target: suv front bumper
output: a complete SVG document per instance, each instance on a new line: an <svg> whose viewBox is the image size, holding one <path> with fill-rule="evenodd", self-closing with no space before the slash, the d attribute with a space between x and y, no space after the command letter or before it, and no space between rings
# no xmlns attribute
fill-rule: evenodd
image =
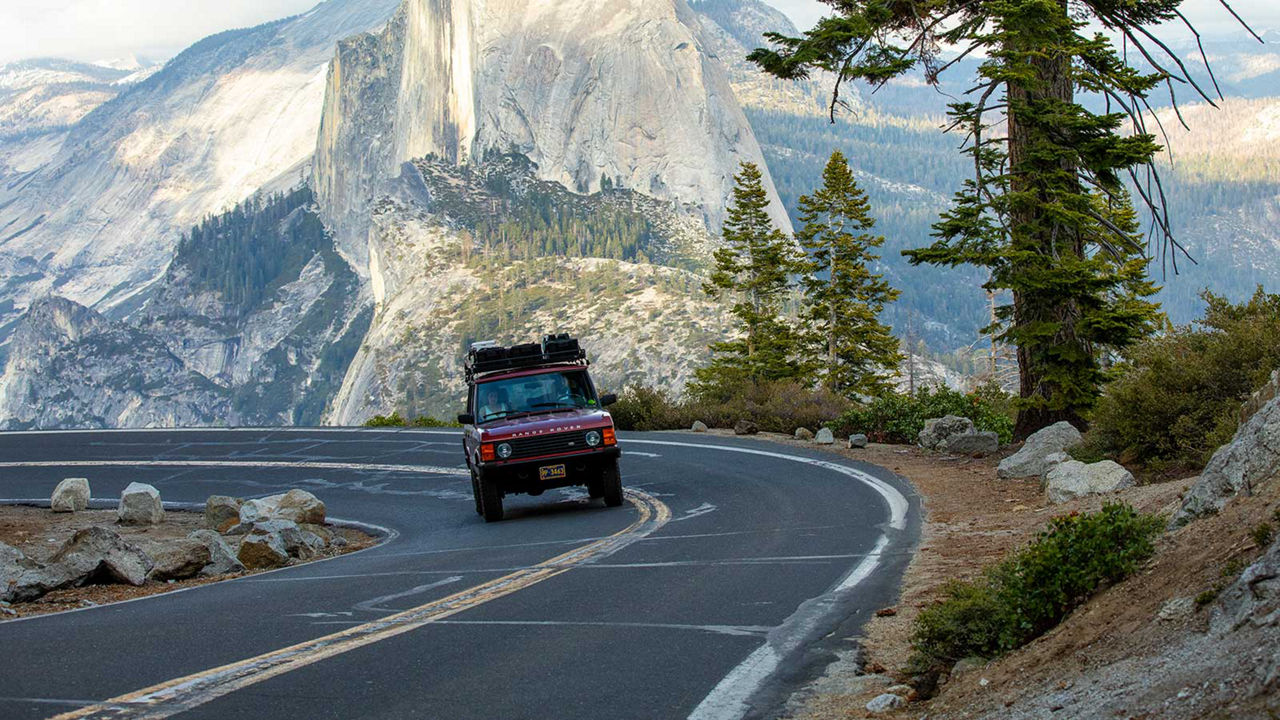
<svg viewBox="0 0 1280 720"><path fill-rule="evenodd" d="M499 482L505 493L525 493L537 495L548 489L584 485L589 481L598 478L608 463L615 462L621 455L621 450L616 445L576 453L517 460L481 462L476 468L484 479ZM562 478L547 480L540 479L540 468L564 465L566 475Z"/></svg>

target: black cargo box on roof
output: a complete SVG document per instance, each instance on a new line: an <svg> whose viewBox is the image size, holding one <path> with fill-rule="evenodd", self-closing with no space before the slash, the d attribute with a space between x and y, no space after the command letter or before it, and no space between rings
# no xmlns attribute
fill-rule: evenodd
<svg viewBox="0 0 1280 720"><path fill-rule="evenodd" d="M564 334L546 336L541 344L535 343L518 344L507 348L490 344L472 348L465 359L464 367L467 383L473 382L477 376L499 372L535 368L543 366L561 364L574 364L589 365L586 356L577 339Z"/></svg>

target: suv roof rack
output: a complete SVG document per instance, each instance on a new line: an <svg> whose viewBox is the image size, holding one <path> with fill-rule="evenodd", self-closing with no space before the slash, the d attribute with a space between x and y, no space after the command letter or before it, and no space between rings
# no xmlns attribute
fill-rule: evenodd
<svg viewBox="0 0 1280 720"><path fill-rule="evenodd" d="M538 368L551 365L570 364L589 365L585 352L580 346L578 340L565 333L546 335L541 343L527 343L504 347L493 341L473 342L464 361L465 380L470 384L479 376L500 372Z"/></svg>

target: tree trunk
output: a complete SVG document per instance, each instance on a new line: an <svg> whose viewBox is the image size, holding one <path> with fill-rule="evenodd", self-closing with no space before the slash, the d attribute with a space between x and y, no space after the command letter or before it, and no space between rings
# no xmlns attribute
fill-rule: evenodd
<svg viewBox="0 0 1280 720"><path fill-rule="evenodd" d="M1066 232L1057 233L1046 219L1044 208L1062 188L1050 186L1044 179L1047 174L1066 170L1074 175L1075 168L1069 161L1039 160L1030 152L1034 146L1045 139L1044 131L1029 118L1022 118L1025 104L1047 99L1072 102L1074 91L1070 74L1070 57L1059 54L1037 57L1029 62L1036 73L1036 82L1025 85L1008 83L1008 155L1011 172L1011 189L1014 193L1031 192L1036 201L1014 203L1010 215L1011 241L1014 247L1031 249L1038 254L1051 256L1072 253L1083 257L1084 250L1080 236ZM1019 411L1014 433L1016 439L1022 439L1048 425L1065 420L1083 429L1085 423L1074 409L1053 409L1052 401L1061 389L1046 377L1044 361L1037 358L1032 349L1021 343L1017 350L1021 399L1034 401ZM1086 341L1077 337L1077 324L1081 310L1076 302L1014 292L1014 322L1016 328L1045 320L1059 323L1059 331L1051 343L1058 347L1076 345L1091 353ZM1060 0L1062 13L1068 13L1066 0Z"/></svg>

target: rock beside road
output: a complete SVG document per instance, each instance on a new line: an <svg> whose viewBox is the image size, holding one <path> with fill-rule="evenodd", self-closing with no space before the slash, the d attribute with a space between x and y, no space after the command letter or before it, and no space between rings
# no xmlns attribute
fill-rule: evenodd
<svg viewBox="0 0 1280 720"><path fill-rule="evenodd" d="M40 565L28 557L18 549L0 542L0 601L11 602L26 599L23 583L23 577L30 571L39 569Z"/></svg>
<svg viewBox="0 0 1280 720"><path fill-rule="evenodd" d="M987 431L974 431L950 436L939 445L938 449L943 452L974 457L984 457L998 452L1000 447L999 435L995 432Z"/></svg>
<svg viewBox="0 0 1280 720"><path fill-rule="evenodd" d="M201 542L209 552L209 562L198 572L202 576L209 576L233 573L243 572L245 568L230 547L216 531L206 529L194 531L188 535L190 539Z"/></svg>
<svg viewBox="0 0 1280 720"><path fill-rule="evenodd" d="M906 701L901 695L890 693L885 693L875 697L865 705L868 712L877 713L886 712L900 708L906 705Z"/></svg>
<svg viewBox="0 0 1280 720"><path fill-rule="evenodd" d="M53 512L77 512L86 510L91 496L89 482L84 478L66 478L58 484L52 494L50 507Z"/></svg>
<svg viewBox="0 0 1280 720"><path fill-rule="evenodd" d="M218 532L224 532L239 522L240 510L243 503L240 499L227 496L214 495L209 497L206 501L204 516L205 525L209 528Z"/></svg>
<svg viewBox="0 0 1280 720"><path fill-rule="evenodd" d="M708 426L703 422L699 420L694 422L691 428L692 432L699 433L704 433L708 431Z"/></svg>
<svg viewBox="0 0 1280 720"><path fill-rule="evenodd" d="M849 437L848 442L848 447L851 449L859 449L868 447L869 439L867 435L863 434L854 434Z"/></svg>
<svg viewBox="0 0 1280 720"><path fill-rule="evenodd" d="M1180 508L1171 520L1171 526L1176 527L1202 515L1215 513L1223 508L1229 499L1280 472L1280 398L1274 398L1265 404L1240 427L1232 441L1215 452L1200 477L1187 493Z"/></svg>
<svg viewBox="0 0 1280 720"><path fill-rule="evenodd" d="M949 415L941 418L928 419L918 437L918 446L928 450L941 450L945 448L945 444L952 435L963 435L976 433L976 428L972 420L961 416Z"/></svg>
<svg viewBox="0 0 1280 720"><path fill-rule="evenodd" d="M806 428L800 427L794 431L794 437L798 440L805 441L814 440L814 433Z"/></svg>
<svg viewBox="0 0 1280 720"><path fill-rule="evenodd" d="M1002 479L1008 479L1044 476L1056 463L1056 455L1080 444L1083 438L1079 430L1067 422L1063 421L1042 429L1027 438L1022 448L1015 454L1001 461L997 469L997 476Z"/></svg>
<svg viewBox="0 0 1280 720"><path fill-rule="evenodd" d="M153 525L163 522L164 512L159 491L151 485L133 482L122 493L118 509L119 522L128 525Z"/></svg>
<svg viewBox="0 0 1280 720"><path fill-rule="evenodd" d="M823 427L818 430L814 437L814 443L821 445L833 445L835 440L833 432L829 428Z"/></svg>
<svg viewBox="0 0 1280 720"><path fill-rule="evenodd" d="M148 544L145 550L155 564L149 578L161 582L191 578L201 573L211 560L212 555L205 543L197 539L186 538Z"/></svg>
<svg viewBox="0 0 1280 720"><path fill-rule="evenodd" d="M290 559L309 560L319 555L330 543L320 534L302 527L292 521L283 519L273 519L253 523L240 545L238 559L248 569L258 569L278 567L288 563Z"/></svg>
<svg viewBox="0 0 1280 720"><path fill-rule="evenodd" d="M1072 460L1060 464L1050 470L1045 477L1045 490L1048 501L1055 504L1065 502L1075 498L1091 495L1107 493L1134 486L1135 482L1133 475L1121 465L1109 460L1088 464Z"/></svg>
<svg viewBox="0 0 1280 720"><path fill-rule="evenodd" d="M277 520L286 520L296 524L308 523L313 524L321 524L325 523L326 509L324 503L311 493L303 490L293 489L286 493L244 502L240 507L239 524L250 524L262 521Z"/></svg>
<svg viewBox="0 0 1280 720"><path fill-rule="evenodd" d="M758 424L751 420L743 419L736 422L733 429L735 435L753 435L758 434L759 430Z"/></svg>
<svg viewBox="0 0 1280 720"><path fill-rule="evenodd" d="M154 565L150 557L138 547L127 542L115 531L101 527L94 526L78 530L47 563L46 569L59 569L65 576L65 583L59 586L106 582L114 582L138 586L145 582Z"/></svg>
<svg viewBox="0 0 1280 720"><path fill-rule="evenodd" d="M238 560L248 569L268 569L281 567L287 564L289 560L289 554L279 533L275 532L254 531L247 534L240 545L237 556Z"/></svg>

